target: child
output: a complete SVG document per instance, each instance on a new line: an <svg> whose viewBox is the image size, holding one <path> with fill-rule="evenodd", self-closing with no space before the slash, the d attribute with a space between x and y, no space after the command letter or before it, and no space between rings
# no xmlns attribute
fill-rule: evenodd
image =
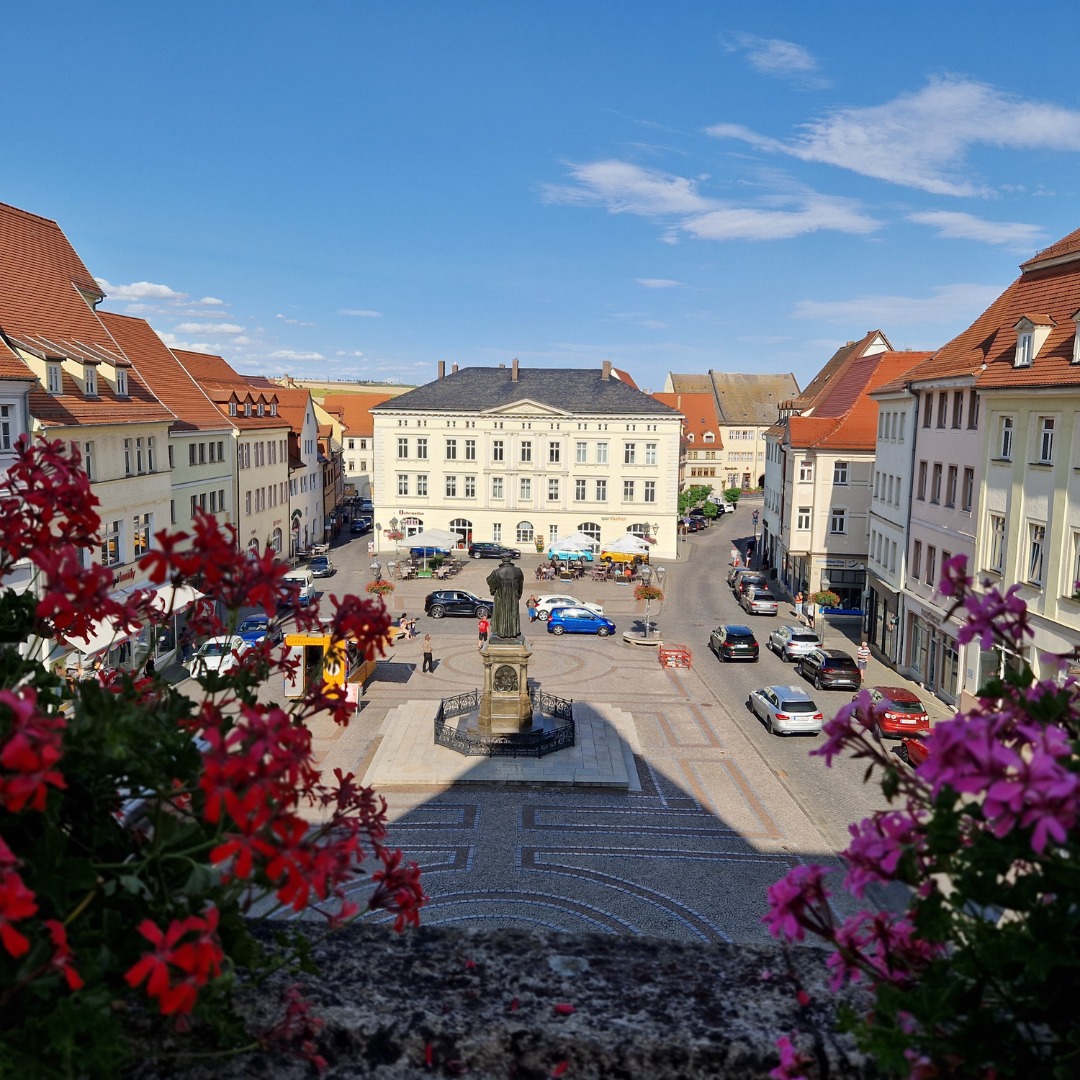
<svg viewBox="0 0 1080 1080"><path fill-rule="evenodd" d="M478 648L482 650L484 644L488 641L490 629L490 621L485 617L481 617L478 622L478 633L479 641Z"/></svg>

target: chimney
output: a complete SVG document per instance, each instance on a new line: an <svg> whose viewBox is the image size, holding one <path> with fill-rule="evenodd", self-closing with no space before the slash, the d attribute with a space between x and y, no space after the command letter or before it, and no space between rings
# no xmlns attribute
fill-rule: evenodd
<svg viewBox="0 0 1080 1080"><path fill-rule="evenodd" d="M602 379L606 381L611 378L612 362L608 360L603 361L602 375Z"/></svg>
<svg viewBox="0 0 1080 1080"><path fill-rule="evenodd" d="M519 362L517 358L512 359L511 380L513 382L517 382L519 379Z"/></svg>
<svg viewBox="0 0 1080 1080"><path fill-rule="evenodd" d="M438 380L442 381L445 377L445 361L441 360L438 363Z"/></svg>
<svg viewBox="0 0 1080 1080"><path fill-rule="evenodd" d="M451 373L457 373L459 369L459 365L455 362L452 366Z"/></svg>

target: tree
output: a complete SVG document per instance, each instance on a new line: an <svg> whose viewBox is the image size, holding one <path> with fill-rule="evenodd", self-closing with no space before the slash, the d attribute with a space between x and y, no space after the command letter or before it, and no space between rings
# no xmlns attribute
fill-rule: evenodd
<svg viewBox="0 0 1080 1080"><path fill-rule="evenodd" d="M732 487L724 490L723 497L727 503L736 508L743 491L737 487Z"/></svg>
<svg viewBox="0 0 1080 1080"><path fill-rule="evenodd" d="M680 516L685 516L692 509L706 503L713 490L711 486L698 484L686 488L679 494L678 507Z"/></svg>

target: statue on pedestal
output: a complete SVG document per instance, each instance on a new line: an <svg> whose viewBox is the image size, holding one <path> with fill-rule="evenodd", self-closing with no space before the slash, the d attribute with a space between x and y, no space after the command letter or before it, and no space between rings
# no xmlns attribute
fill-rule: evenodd
<svg viewBox="0 0 1080 1080"><path fill-rule="evenodd" d="M500 565L489 574L486 580L494 601L494 608L492 622L494 639L519 640L521 635L519 604L523 591L524 575L520 568L514 565L510 556L506 554L502 558Z"/></svg>

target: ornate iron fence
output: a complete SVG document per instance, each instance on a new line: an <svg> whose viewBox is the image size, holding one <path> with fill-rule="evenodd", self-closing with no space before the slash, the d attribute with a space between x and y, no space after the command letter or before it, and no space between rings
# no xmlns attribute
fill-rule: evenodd
<svg viewBox="0 0 1080 1080"><path fill-rule="evenodd" d="M543 693L533 686L530 690L530 697L534 711L560 721L559 725L549 730L505 733L486 735L462 731L446 722L450 719L479 710L481 693L478 689L441 700L434 722L434 740L437 745L442 745L464 756L508 757L540 757L575 745L575 727L572 701Z"/></svg>

